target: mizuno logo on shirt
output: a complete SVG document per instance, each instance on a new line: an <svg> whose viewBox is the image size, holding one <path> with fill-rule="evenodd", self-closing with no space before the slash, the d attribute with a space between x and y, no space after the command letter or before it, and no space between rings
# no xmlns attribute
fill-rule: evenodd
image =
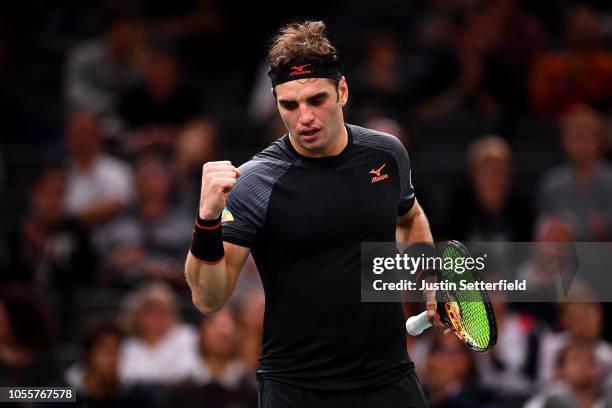
<svg viewBox="0 0 612 408"><path fill-rule="evenodd" d="M383 169L386 165L386 163L385 163L377 169L373 169L369 171L369 174L373 175L372 180L371 178L371 183L375 183L389 178L389 174L381 174L381 173Z"/></svg>

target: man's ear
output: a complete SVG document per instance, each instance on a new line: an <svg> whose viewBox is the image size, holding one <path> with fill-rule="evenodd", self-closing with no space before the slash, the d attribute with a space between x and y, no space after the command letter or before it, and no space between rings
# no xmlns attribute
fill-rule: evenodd
<svg viewBox="0 0 612 408"><path fill-rule="evenodd" d="M338 97L339 103L341 106L345 106L348 100L348 87L346 79L343 75L338 84Z"/></svg>

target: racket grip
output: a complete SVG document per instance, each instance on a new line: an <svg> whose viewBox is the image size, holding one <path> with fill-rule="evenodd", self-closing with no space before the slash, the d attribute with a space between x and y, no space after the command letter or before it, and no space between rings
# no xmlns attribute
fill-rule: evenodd
<svg viewBox="0 0 612 408"><path fill-rule="evenodd" d="M406 321L406 329L408 333L412 336L417 336L421 334L424 330L432 326L432 325L429 321L426 310L418 315L412 316Z"/></svg>

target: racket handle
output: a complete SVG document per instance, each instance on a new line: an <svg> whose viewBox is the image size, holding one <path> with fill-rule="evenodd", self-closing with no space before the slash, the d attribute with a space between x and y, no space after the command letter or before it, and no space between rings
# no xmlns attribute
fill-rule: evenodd
<svg viewBox="0 0 612 408"><path fill-rule="evenodd" d="M421 334L424 330L432 326L432 325L429 321L426 310L418 315L412 316L406 321L406 328L408 333L412 336L417 336Z"/></svg>

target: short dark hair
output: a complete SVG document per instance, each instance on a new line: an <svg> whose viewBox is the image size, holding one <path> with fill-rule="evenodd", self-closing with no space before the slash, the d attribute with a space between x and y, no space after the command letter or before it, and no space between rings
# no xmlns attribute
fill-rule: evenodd
<svg viewBox="0 0 612 408"><path fill-rule="evenodd" d="M332 70L342 71L342 65L341 59L336 48L326 36L326 27L324 22L320 21L306 21L302 23L294 23L283 26L280 30L278 35L274 38L268 52L269 71L271 75L276 74L281 70L286 69L291 66L302 63L314 63Z"/></svg>
<svg viewBox="0 0 612 408"><path fill-rule="evenodd" d="M577 350L585 350L589 351L593 354L593 349L590 345L583 343L578 343L570 342L560 349L555 359L555 368L560 369L564 366L567 361L568 356L572 351Z"/></svg>
<svg viewBox="0 0 612 408"><path fill-rule="evenodd" d="M82 360L85 366L89 365L91 354L101 338L108 335L114 336L120 341L124 338L124 333L118 325L113 322L105 322L96 323L90 326L85 334L82 344L82 348L81 352Z"/></svg>

